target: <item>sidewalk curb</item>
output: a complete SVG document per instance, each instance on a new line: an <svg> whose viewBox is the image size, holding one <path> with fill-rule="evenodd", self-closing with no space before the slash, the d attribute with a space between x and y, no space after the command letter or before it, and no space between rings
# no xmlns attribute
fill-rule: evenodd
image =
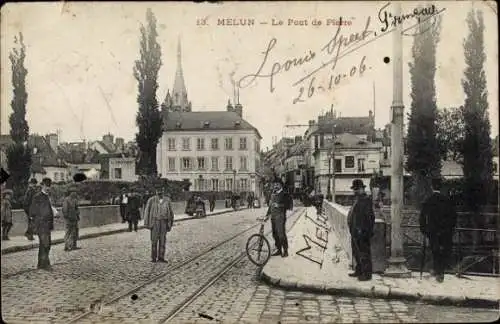
<svg viewBox="0 0 500 324"><path fill-rule="evenodd" d="M112 230L96 233L92 233L86 234L79 236L79 240L89 239L104 236L122 233L128 231L128 227L125 227L121 229ZM1 250L1 255L9 254L38 248L40 244L36 243L32 243L31 245L13 246ZM212 213L206 217L209 217L227 213L234 212L234 210L228 210L226 211L221 211ZM59 244L64 243L64 238L58 238L60 239L55 239L51 241L51 245L55 245ZM189 217L177 220L174 220L174 223L181 222L189 220L198 219L194 217ZM145 225L138 226L138 230L145 229ZM242 210L247 208L241 208L236 211Z"/></svg>
<svg viewBox="0 0 500 324"><path fill-rule="evenodd" d="M356 287L336 287L325 285L308 284L276 278L269 275L262 271L260 275L262 281L271 286L280 288L291 291L297 291L313 293L319 293L331 295L336 295L356 297L376 298L394 300L403 300L415 302L419 301L427 304L453 306L483 308L499 308L500 300L482 299L477 298L471 299L464 297L422 295L419 293L409 293L400 289L396 290L386 289L375 289L375 287L367 289Z"/></svg>

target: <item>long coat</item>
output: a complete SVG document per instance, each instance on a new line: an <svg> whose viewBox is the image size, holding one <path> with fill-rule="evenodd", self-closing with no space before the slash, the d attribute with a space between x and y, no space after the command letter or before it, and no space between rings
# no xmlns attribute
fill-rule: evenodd
<svg viewBox="0 0 500 324"><path fill-rule="evenodd" d="M439 235L443 234L452 235L455 225L456 227L457 215L455 206L451 200L446 196L438 192L434 192L422 205L420 216L420 229L422 233L429 235Z"/></svg>
<svg viewBox="0 0 500 324"><path fill-rule="evenodd" d="M70 197L66 197L64 200L63 204L62 209L63 216L67 222L75 223L79 221L80 219L79 214L78 203L77 199L74 199Z"/></svg>
<svg viewBox="0 0 500 324"><path fill-rule="evenodd" d="M9 199L2 199L1 204L1 221L5 223L12 223L12 207L11 203Z"/></svg>
<svg viewBox="0 0 500 324"><path fill-rule="evenodd" d="M373 234L375 218L372 202L371 198L367 194L363 194L358 196L356 201L348 215L348 223L351 235L351 236L362 237L371 237Z"/></svg>
<svg viewBox="0 0 500 324"><path fill-rule="evenodd" d="M129 220L132 221L139 220L140 218L140 212L141 204L140 197L136 196L137 195L133 195L129 197L128 196L127 211L127 215Z"/></svg>
<svg viewBox="0 0 500 324"><path fill-rule="evenodd" d="M33 198L29 211L29 215L33 220L33 225L34 233L39 233L42 231L50 231L54 229L54 217L51 203L48 195L42 192L38 192Z"/></svg>
<svg viewBox="0 0 500 324"><path fill-rule="evenodd" d="M161 202L158 196L152 196L147 202L145 207L144 216L144 226L149 229L153 229L152 228L156 219L167 219L167 231L169 231L173 225L174 215L173 210L171 204L171 200L167 197L163 198Z"/></svg>

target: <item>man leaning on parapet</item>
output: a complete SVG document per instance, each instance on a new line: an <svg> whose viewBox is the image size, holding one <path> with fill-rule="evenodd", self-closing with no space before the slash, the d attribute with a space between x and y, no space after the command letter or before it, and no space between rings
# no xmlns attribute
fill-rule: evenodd
<svg viewBox="0 0 500 324"><path fill-rule="evenodd" d="M68 196L64 200L62 210L63 216L65 220L66 224L65 243L64 251L70 251L80 249L77 247L78 233L78 223L80 219L78 204L77 191L77 187L70 187L68 191Z"/></svg>
<svg viewBox="0 0 500 324"><path fill-rule="evenodd" d="M24 197L23 206L23 210L25 211L27 219L27 229L25 233L26 238L31 241L35 240L34 239L33 234L33 222L30 216L29 217L29 212L34 195L36 194L38 190L37 185L37 181L34 177L30 181Z"/></svg>
<svg viewBox="0 0 500 324"><path fill-rule="evenodd" d="M166 263L165 257L166 239L167 232L169 232L173 225L174 216L170 199L161 189L158 189L155 195L148 199L144 211L144 226L151 230L151 245L152 243L151 258L151 262L162 262Z"/></svg>
<svg viewBox="0 0 500 324"><path fill-rule="evenodd" d="M438 282L443 282L444 278L444 271L447 265L447 261L452 250L454 228L456 227L457 215L455 207L451 199L440 192L441 182L441 178L436 178L432 180L433 193L430 197L426 199L421 208L420 221L420 231L429 239L430 247L432 252L433 258L434 274Z"/></svg>
<svg viewBox="0 0 500 324"><path fill-rule="evenodd" d="M51 179L47 178L44 178L41 183L41 191L36 194L33 198L29 212L29 216L33 219L33 224L34 234L38 234L39 240L38 265L37 266L38 269L51 270L51 267L49 258L49 254L51 246L51 232L54 228L54 218L56 213L49 198L49 189L51 186Z"/></svg>
<svg viewBox="0 0 500 324"><path fill-rule="evenodd" d="M353 257L356 264L354 273L348 275L352 277L357 277L359 281L364 281L371 280L372 276L371 243L371 239L373 235L375 217L371 198L365 193L365 185L361 179L354 179L351 188L354 192L355 198L354 204L351 208L348 215L348 223L351 235L351 244Z"/></svg>

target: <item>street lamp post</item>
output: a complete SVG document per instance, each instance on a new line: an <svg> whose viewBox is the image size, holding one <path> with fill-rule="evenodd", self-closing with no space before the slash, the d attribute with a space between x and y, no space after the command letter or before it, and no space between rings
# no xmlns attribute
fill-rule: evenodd
<svg viewBox="0 0 500 324"><path fill-rule="evenodd" d="M393 33L393 91L392 114L391 137L391 166L392 170L391 179L391 255L388 261L388 266L384 274L391 277L409 277L411 274L406 265L406 260L403 254L403 247L401 227L401 219L403 199L403 134L404 112L404 106L402 93L403 89L402 70L402 25L401 22ZM394 17L400 16L401 11L401 2L395 2L395 8Z"/></svg>
<svg viewBox="0 0 500 324"><path fill-rule="evenodd" d="M327 200L331 202L335 202L335 168L334 164L335 160L335 145L336 137L335 130L336 124L332 125L332 144L330 152L328 159L329 159L329 178L328 187Z"/></svg>

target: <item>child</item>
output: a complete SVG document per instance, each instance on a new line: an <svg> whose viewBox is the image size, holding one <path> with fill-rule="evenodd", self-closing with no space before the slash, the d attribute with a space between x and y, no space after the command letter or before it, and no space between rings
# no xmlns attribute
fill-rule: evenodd
<svg viewBox="0 0 500 324"><path fill-rule="evenodd" d="M2 240L9 240L8 234L10 230L12 227L12 211L11 200L13 193L13 191L9 189L5 189L4 191L3 189L3 197L1 203L1 209L2 231Z"/></svg>

